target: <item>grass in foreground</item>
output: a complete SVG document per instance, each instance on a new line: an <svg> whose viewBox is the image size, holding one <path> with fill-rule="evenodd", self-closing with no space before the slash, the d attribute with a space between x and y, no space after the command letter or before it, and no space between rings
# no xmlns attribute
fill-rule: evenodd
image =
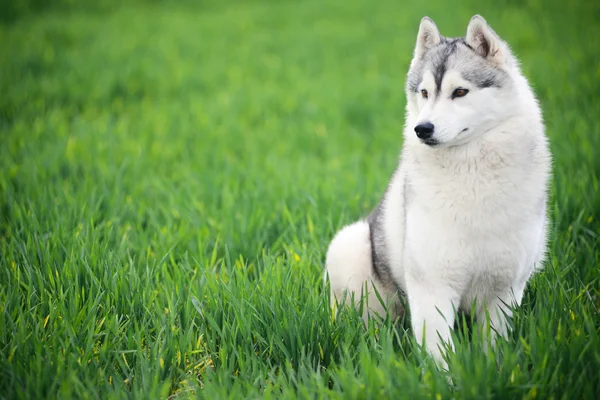
<svg viewBox="0 0 600 400"><path fill-rule="evenodd" d="M588 3L552 4L530 1L523 5L508 1L492 6L470 1L457 8L440 1L417 6L393 1L331 2L147 3L126 7L88 9L64 7L26 15L0 26L0 326L0 398L146 398L187 397L358 398L594 398L600 391L600 239L600 167L595 154L600 145L597 111L600 106L598 5ZM457 349L450 362L453 386L420 355L408 331L390 321L373 321L364 329L357 312L345 308L332 315L321 275L327 242L338 227L367 213L378 201L394 168L401 143L404 101L403 86L420 17L428 13L447 35L462 35L473 13L481 13L512 46L540 97L555 158L552 217L555 230L546 269L534 278L514 322L515 330L498 355L484 356L477 336L469 340L457 329Z"/></svg>

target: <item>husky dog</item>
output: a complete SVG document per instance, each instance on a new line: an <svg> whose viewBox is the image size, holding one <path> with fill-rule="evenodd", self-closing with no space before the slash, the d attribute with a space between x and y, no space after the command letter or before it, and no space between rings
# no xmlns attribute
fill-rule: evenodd
<svg viewBox="0 0 600 400"><path fill-rule="evenodd" d="M511 308L520 304L527 281L543 261L547 242L547 222L546 206L551 165L551 157L538 103L507 44L495 33L481 16L476 15L469 21L465 38L447 38L442 36L433 21L428 17L422 18L406 85L407 104L403 151L400 162L380 203L366 219L345 227L332 240L327 253L325 277L330 279L332 306L338 300L367 298L367 313L386 313L381 300L388 303L387 311L395 314L403 312L398 296L406 296L410 310L412 328L417 341L444 367L442 342L450 344L456 309L474 310L479 321L488 321L493 335L486 337L492 345L496 334L506 337Z"/></svg>

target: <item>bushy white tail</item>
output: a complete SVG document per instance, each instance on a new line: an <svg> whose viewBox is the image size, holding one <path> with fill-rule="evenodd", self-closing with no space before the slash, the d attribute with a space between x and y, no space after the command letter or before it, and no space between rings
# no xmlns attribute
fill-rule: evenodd
<svg viewBox="0 0 600 400"><path fill-rule="evenodd" d="M369 225L366 221L359 221L345 227L336 234L329 247L326 259L325 279L329 278L330 283L332 308L337 302L344 301L349 305L354 297L354 305L358 304L363 296L365 300L363 319L367 319L369 314L376 313L385 318L386 310L376 294L374 287L383 301L387 304L391 302L398 303L396 290L387 290L377 279L373 274ZM395 303L389 310L396 309Z"/></svg>

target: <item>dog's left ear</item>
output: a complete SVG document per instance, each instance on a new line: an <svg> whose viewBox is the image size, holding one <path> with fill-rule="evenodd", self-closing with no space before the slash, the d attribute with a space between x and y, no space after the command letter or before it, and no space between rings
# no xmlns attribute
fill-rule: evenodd
<svg viewBox="0 0 600 400"><path fill-rule="evenodd" d="M502 41L497 34L493 31L484 18L479 15L474 15L471 19L467 28L466 43L474 49L481 56L502 65L506 60L506 49Z"/></svg>

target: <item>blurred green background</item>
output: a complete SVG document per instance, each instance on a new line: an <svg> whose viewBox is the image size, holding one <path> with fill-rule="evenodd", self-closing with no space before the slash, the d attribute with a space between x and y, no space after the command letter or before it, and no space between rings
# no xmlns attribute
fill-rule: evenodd
<svg viewBox="0 0 600 400"><path fill-rule="evenodd" d="M0 398L215 398L228 397L323 398L592 398L600 392L599 284L600 246L599 130L600 84L600 3L593 1L402 2L390 0L174 1L0 1ZM322 278L325 249L336 229L368 213L382 195L401 148L405 100L404 82L421 16L430 15L445 36L463 36L472 14L481 13L521 59L523 68L541 102L555 160L550 211L554 227L546 269L534 278L515 320L515 331L497 354L483 355L478 337L467 339L464 327L457 330L457 350L450 361L452 385L420 355L408 331L389 320L371 322L365 330L356 311L345 309L332 316Z"/></svg>

